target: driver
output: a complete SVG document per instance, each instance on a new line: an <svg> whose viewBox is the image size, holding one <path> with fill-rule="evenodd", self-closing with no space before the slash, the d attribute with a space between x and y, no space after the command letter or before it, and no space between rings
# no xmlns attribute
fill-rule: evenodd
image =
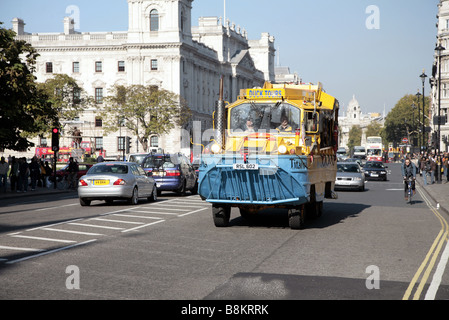
<svg viewBox="0 0 449 320"><path fill-rule="evenodd" d="M277 130L281 132L292 132L293 128L289 125L287 115L286 117L285 115L281 117L281 125L277 127Z"/></svg>

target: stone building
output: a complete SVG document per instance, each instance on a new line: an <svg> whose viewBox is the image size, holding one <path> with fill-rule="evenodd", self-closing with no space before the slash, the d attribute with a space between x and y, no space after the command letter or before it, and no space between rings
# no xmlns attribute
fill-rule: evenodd
<svg viewBox="0 0 449 320"><path fill-rule="evenodd" d="M194 121L201 124L202 131L212 127L212 115L219 92L219 78L224 77L224 98L228 101L235 100L241 88L260 86L266 81L274 81L274 65L275 57L274 38L267 33L262 33L259 40L249 40L245 29L216 17L203 17L199 19L198 26L192 26L191 13L193 0L128 0L128 30L121 32L79 32L75 30L74 20L66 16L63 22L63 32L55 33L26 33L25 22L18 18L13 19L13 29L17 34L17 39L28 41L39 53L36 73L37 81L43 82L59 73L66 74L74 78L81 87L97 101L97 107L101 108L103 98L109 94L109 89L115 85L151 85L160 87L178 94L185 99L193 114L192 121L185 129L190 130ZM76 126L82 133L82 141L91 145L94 150L105 149L110 156L122 154L126 138L130 137L133 142L130 152L144 152L137 140L125 127L119 128L115 134L103 135L102 120L92 107L76 118L64 124L64 133L73 131ZM167 152L176 152L181 151L188 155L190 145L181 139L181 128L176 128L166 135L148 137L150 147L163 149ZM37 146L50 145L48 137L41 137L34 140ZM60 145L70 146L73 142L70 138L65 137L61 140ZM30 150L18 156L32 156L34 151ZM6 151L6 155L15 153Z"/></svg>

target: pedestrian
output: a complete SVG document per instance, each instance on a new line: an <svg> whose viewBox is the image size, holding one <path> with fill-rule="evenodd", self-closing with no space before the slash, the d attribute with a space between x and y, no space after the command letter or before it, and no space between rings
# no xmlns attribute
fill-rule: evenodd
<svg viewBox="0 0 449 320"><path fill-rule="evenodd" d="M430 172L431 180L431 184L434 184L435 182L435 175L437 167L436 162L436 158L435 160L434 154L430 154L432 155L429 158L430 166L431 170Z"/></svg>
<svg viewBox="0 0 449 320"><path fill-rule="evenodd" d="M39 177L40 171L40 167L39 165L36 157L33 157L29 168L30 170L31 185L31 189L33 192L36 188L36 185Z"/></svg>
<svg viewBox="0 0 449 320"><path fill-rule="evenodd" d="M427 184L427 176L430 172L431 168L430 167L430 163L428 159L424 154L421 161L421 165L422 177L425 187Z"/></svg>
<svg viewBox="0 0 449 320"><path fill-rule="evenodd" d="M52 168L49 165L48 161L45 161L45 165L44 167L45 171L44 178L45 186L47 186L48 181L49 183L49 178L52 176L53 172Z"/></svg>
<svg viewBox="0 0 449 320"><path fill-rule="evenodd" d="M4 160L6 159L2 156L0 160L0 184L3 188L3 190L6 194L7 182L7 177L9 169L9 163Z"/></svg>
<svg viewBox="0 0 449 320"><path fill-rule="evenodd" d="M9 175L10 179L11 192L12 192L16 191L18 182L18 178L19 166L18 160L17 160L14 155L11 160L11 167Z"/></svg>
<svg viewBox="0 0 449 320"><path fill-rule="evenodd" d="M70 157L69 159L69 163L67 171L68 171L68 179L69 187L71 188L75 188L76 186L77 175L79 171L79 168L77 162L74 161L73 157Z"/></svg>
<svg viewBox="0 0 449 320"><path fill-rule="evenodd" d="M28 180L30 173L29 166L27 162L25 157L21 157L23 158L20 158L19 167L19 177L18 181L19 183L17 192L27 192L28 186Z"/></svg>

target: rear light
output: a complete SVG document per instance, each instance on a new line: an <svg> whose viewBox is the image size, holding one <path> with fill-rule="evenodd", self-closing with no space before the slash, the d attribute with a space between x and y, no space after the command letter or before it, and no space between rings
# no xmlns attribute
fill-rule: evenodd
<svg viewBox="0 0 449 320"><path fill-rule="evenodd" d="M83 180L79 180L79 184L77 185L82 186L88 186L88 184Z"/></svg>
<svg viewBox="0 0 449 320"><path fill-rule="evenodd" d="M114 185L125 185L126 183L126 181L122 179L120 179L116 180L113 184Z"/></svg>
<svg viewBox="0 0 449 320"><path fill-rule="evenodd" d="M180 176L181 174L182 173L178 170L174 170L172 171L166 171L166 176Z"/></svg>

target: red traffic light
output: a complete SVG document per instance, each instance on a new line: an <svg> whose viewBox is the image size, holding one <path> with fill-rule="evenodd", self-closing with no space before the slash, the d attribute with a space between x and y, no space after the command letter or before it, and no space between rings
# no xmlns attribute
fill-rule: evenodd
<svg viewBox="0 0 449 320"><path fill-rule="evenodd" d="M56 134L59 132L59 129L57 128L53 128L52 131L55 135Z"/></svg>

